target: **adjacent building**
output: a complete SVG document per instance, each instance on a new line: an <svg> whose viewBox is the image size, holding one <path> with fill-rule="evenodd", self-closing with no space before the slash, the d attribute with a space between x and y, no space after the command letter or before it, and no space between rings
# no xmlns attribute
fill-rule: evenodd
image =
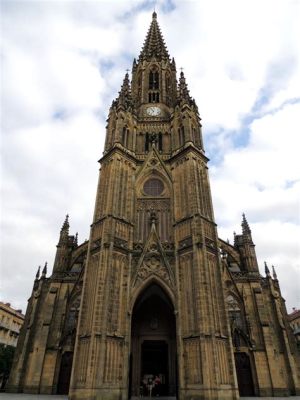
<svg viewBox="0 0 300 400"><path fill-rule="evenodd" d="M300 394L299 359L275 269L265 264L265 276L260 274L251 230L246 217L242 215L241 232L235 235L233 245L219 238L213 210L208 171L208 159L204 149L201 120L197 104L191 96L183 71L178 78L174 58L170 57L154 13L140 56L133 61L131 77L126 74L119 94L109 109L104 154L100 161L100 173L94 213L89 241L78 244L76 235L71 235L68 215L62 226L51 276L47 277L47 265L37 272L15 358L9 385L9 391L33 393L69 393L69 400L124 400L142 395L166 395L180 400L205 399L238 399L240 395L281 396Z"/></svg>
<svg viewBox="0 0 300 400"><path fill-rule="evenodd" d="M288 316L292 330L295 336L299 350L300 350L300 310L293 308L293 311Z"/></svg>
<svg viewBox="0 0 300 400"><path fill-rule="evenodd" d="M14 351L19 337L21 327L24 321L24 315L22 314L22 310L17 310L12 307L10 303L6 303L0 302L0 391L4 390L10 371L13 360Z"/></svg>
<svg viewBox="0 0 300 400"><path fill-rule="evenodd" d="M11 303L6 303L0 302L0 344L16 347L21 327L23 324L25 316L22 314L22 310L17 310L11 307Z"/></svg>

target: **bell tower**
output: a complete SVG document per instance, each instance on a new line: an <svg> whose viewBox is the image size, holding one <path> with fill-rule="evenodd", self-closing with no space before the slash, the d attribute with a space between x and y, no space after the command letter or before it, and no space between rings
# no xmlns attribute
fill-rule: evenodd
<svg viewBox="0 0 300 400"><path fill-rule="evenodd" d="M175 396L179 400L198 399L238 399L233 353L222 285L222 266L218 244L217 228L214 219L207 165L208 160L203 149L201 122L197 106L190 94L183 71L177 80L175 61L169 55L154 12L147 36L138 59L133 61L131 82L127 72L118 96L112 103L109 112L104 153L100 161L101 166L86 263L69 398L73 400L124 400L141 394L148 395L153 388L153 395Z"/></svg>

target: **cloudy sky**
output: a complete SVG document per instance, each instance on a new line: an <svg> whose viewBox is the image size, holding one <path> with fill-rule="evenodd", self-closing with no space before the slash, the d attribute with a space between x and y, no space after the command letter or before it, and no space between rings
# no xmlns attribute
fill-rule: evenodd
<svg viewBox="0 0 300 400"><path fill-rule="evenodd" d="M2 42L1 65L1 149L2 153L1 176L1 274L0 299L25 310L37 267L47 260L51 270L60 229L66 213L70 214L71 233L79 232L80 242L88 238L93 211L98 172L97 161L102 155L108 108L120 88L126 69L131 69L133 57L138 55L150 23L154 1L7 1L1 0L1 30ZM206 152L210 160L210 174L215 212L220 237L233 241L233 231L240 232L241 213L245 212L251 227L262 274L264 261L275 265L288 310L300 306L300 184L299 148L300 86L300 0L204 0L194 1L164 0L155 2L159 22L171 56L175 57L178 69L183 66L192 96L196 99L202 119Z"/></svg>

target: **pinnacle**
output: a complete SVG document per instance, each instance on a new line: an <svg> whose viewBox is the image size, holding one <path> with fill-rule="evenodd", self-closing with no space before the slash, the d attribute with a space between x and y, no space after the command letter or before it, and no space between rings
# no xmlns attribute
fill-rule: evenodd
<svg viewBox="0 0 300 400"><path fill-rule="evenodd" d="M180 75L178 88L179 94L179 98L183 99L184 100L189 102L191 99L189 92L189 90L186 81L183 71L181 71Z"/></svg>
<svg viewBox="0 0 300 400"><path fill-rule="evenodd" d="M129 76L128 72L126 72L121 89L119 93L119 95L117 99L117 104L122 105L126 108L131 105L132 102L131 91Z"/></svg>
<svg viewBox="0 0 300 400"><path fill-rule="evenodd" d="M150 27L148 32L141 52L139 57L139 61L144 60L149 60L153 57L159 60L163 59L170 60L170 59L165 43L158 24L157 19L157 13L154 11L152 15L152 19Z"/></svg>
<svg viewBox="0 0 300 400"><path fill-rule="evenodd" d="M267 276L270 276L270 271L268 267L266 260L264 263L265 268L265 272Z"/></svg>
<svg viewBox="0 0 300 400"><path fill-rule="evenodd" d="M68 231L69 227L69 215L67 214L66 216L61 230L64 231Z"/></svg>
<svg viewBox="0 0 300 400"><path fill-rule="evenodd" d="M250 233L251 235L251 232L248 222L244 213L242 215L242 224L241 222L242 230L243 234Z"/></svg>
<svg viewBox="0 0 300 400"><path fill-rule="evenodd" d="M60 231L60 235L59 244L62 244L63 242L67 242L69 233L69 226L70 228L69 221L69 215L67 214L63 223L62 227Z"/></svg>
<svg viewBox="0 0 300 400"><path fill-rule="evenodd" d="M36 279L39 279L40 275L40 272L41 266L39 266L36 274Z"/></svg>
<svg viewBox="0 0 300 400"><path fill-rule="evenodd" d="M45 277L47 273L47 263L46 261L42 272L42 276L44 276Z"/></svg>

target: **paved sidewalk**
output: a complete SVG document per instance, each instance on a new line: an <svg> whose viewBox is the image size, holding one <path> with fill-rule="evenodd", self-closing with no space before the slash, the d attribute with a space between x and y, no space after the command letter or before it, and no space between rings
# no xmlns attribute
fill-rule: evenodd
<svg viewBox="0 0 300 400"><path fill-rule="evenodd" d="M68 400L67 396L59 395L44 395L36 394L38 395L30 394L24 394L4 393L0 393L0 400ZM296 400L300 400L300 396L293 396L289 397L241 397L241 400ZM174 400L174 397L144 397L142 398L134 397L130 400L141 400L139 399L146 400L154 399L165 400Z"/></svg>
<svg viewBox="0 0 300 400"><path fill-rule="evenodd" d="M67 396L63 395L48 395L34 394L4 393L0 393L0 399L3 400L67 400L68 398Z"/></svg>

